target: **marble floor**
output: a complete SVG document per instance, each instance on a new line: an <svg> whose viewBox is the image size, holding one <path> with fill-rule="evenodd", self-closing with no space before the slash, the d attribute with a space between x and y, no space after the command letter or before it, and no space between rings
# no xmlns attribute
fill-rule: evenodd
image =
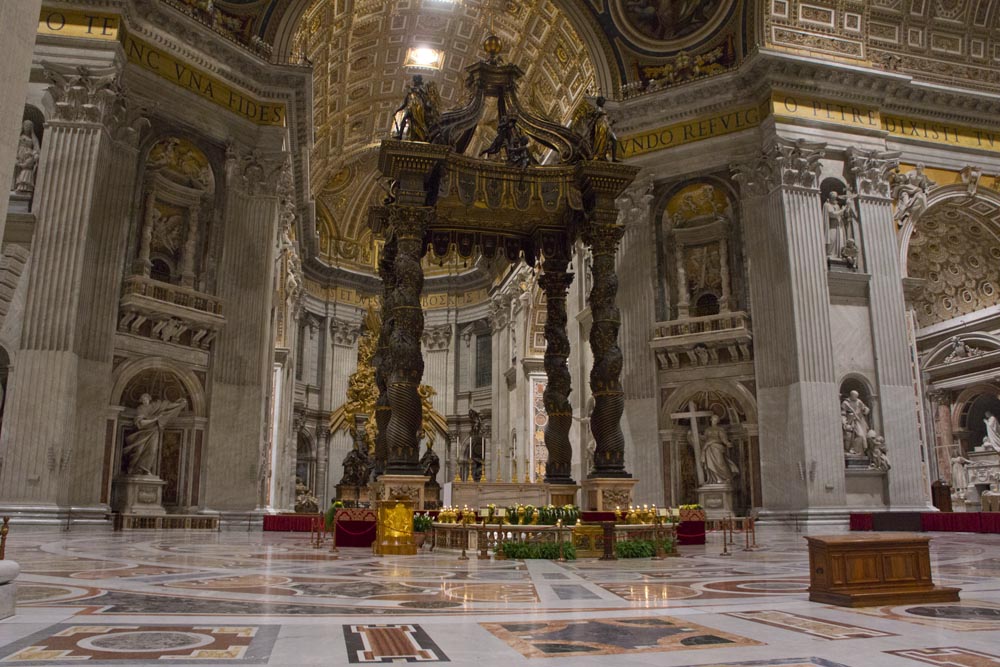
<svg viewBox="0 0 1000 667"><path fill-rule="evenodd" d="M460 560L452 553L376 558L365 550L340 549L339 557L309 545L308 535L252 532L171 532L46 531L12 527L7 554L21 564L17 616L0 622L0 665L330 665L438 662L483 667L498 665L821 666L825 667L916 666L1000 667L1000 535L934 534L932 553L936 582L961 587L961 604L916 605L850 610L807 601L807 557L803 534L790 529L762 529L757 536L760 550L721 556L721 537L713 534L705 547L681 547L681 557L662 560L546 562Z"/></svg>

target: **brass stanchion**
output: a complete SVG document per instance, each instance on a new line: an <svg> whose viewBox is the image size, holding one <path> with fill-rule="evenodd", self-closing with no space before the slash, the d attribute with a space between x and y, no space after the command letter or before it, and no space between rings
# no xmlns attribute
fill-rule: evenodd
<svg viewBox="0 0 1000 667"><path fill-rule="evenodd" d="M10 516L2 516L2 525L0 525L0 560L4 559L7 536L9 531Z"/></svg>
<svg viewBox="0 0 1000 667"><path fill-rule="evenodd" d="M756 541L756 537L755 526L756 519L752 516L750 519L750 526L752 542L751 547L753 550L757 550L758 548Z"/></svg>
<svg viewBox="0 0 1000 667"><path fill-rule="evenodd" d="M723 552L718 555L724 557L728 557L732 555L728 549L728 541L727 537L726 532L728 525L728 520L724 518L720 521L722 521L722 532Z"/></svg>
<svg viewBox="0 0 1000 667"><path fill-rule="evenodd" d="M469 559L466 553L469 545L469 529L467 524L464 524L464 528L463 531L464 535L462 551L461 555L459 556L459 560L464 561L470 560Z"/></svg>
<svg viewBox="0 0 1000 667"><path fill-rule="evenodd" d="M563 528L562 523L560 518L557 522L557 539L559 543L559 555L558 562L566 562L564 552Z"/></svg>

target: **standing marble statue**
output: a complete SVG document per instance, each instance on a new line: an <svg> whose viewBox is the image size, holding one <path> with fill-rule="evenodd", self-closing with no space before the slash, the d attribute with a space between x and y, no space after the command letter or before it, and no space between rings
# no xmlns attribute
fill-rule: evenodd
<svg viewBox="0 0 1000 667"><path fill-rule="evenodd" d="M960 455L950 458L953 495L959 498L964 498L968 485L968 477L966 467L972 463L972 461Z"/></svg>
<svg viewBox="0 0 1000 667"><path fill-rule="evenodd" d="M848 188L847 195L841 196L835 189L830 192L824 205L824 212L827 223L827 237L826 248L828 257L839 260L847 258L845 254L852 246L856 248L855 231L854 231L856 216L854 205L857 195Z"/></svg>
<svg viewBox="0 0 1000 667"><path fill-rule="evenodd" d="M927 207L930 188L937 184L924 173L925 164L917 163L913 171L903 174L897 172L893 177L891 194L896 204L894 219L901 228L908 220L917 218Z"/></svg>
<svg viewBox="0 0 1000 667"><path fill-rule="evenodd" d="M35 190L35 180L40 154L40 146L34 132L32 120L23 120L22 129L17 148L15 167L15 176L13 190L16 194L31 195Z"/></svg>
<svg viewBox="0 0 1000 667"><path fill-rule="evenodd" d="M419 462L424 476L429 478L427 484L434 486L438 486L437 478L440 468L440 460L438 456L433 450L433 441L428 440L426 450Z"/></svg>
<svg viewBox="0 0 1000 667"><path fill-rule="evenodd" d="M479 481L482 477L483 473L485 452L484 439L482 434L483 424L483 419L477 410L469 409L469 418L471 422L471 428L468 465L470 466L472 480Z"/></svg>
<svg viewBox="0 0 1000 667"><path fill-rule="evenodd" d="M702 435L703 441L701 448L702 452L702 464L704 472L704 479L707 484L731 484L738 474L739 468L729 459L728 452L732 445L724 428L719 425L720 417L713 414L710 419L711 423L704 431Z"/></svg>
<svg viewBox="0 0 1000 667"><path fill-rule="evenodd" d="M984 448L1000 452L1000 423L998 423L997 417L987 410L984 415L984 423L986 427L986 434L982 442Z"/></svg>
<svg viewBox="0 0 1000 667"><path fill-rule="evenodd" d="M141 396L135 419L136 431L128 436L122 452L126 472L130 475L155 475L156 471L163 430L171 420L187 407L187 400L182 398L172 402L164 400L153 401L149 394L145 393Z"/></svg>
<svg viewBox="0 0 1000 667"><path fill-rule="evenodd" d="M860 398L857 390L852 390L847 398L841 402L841 415L844 449L847 454L864 454L868 440L868 434L869 430L868 417L870 410Z"/></svg>

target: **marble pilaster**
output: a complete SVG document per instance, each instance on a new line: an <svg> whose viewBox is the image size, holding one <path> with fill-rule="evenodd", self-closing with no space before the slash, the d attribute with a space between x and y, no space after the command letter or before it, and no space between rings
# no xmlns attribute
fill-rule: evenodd
<svg viewBox="0 0 1000 667"><path fill-rule="evenodd" d="M898 164L898 154L855 150L848 153L849 167L857 182L861 233L867 270L871 274L870 293L870 310L878 387L885 438L892 467L888 474L889 502L896 509L925 508L929 502L925 459L918 430L917 399L914 393L914 380L910 355L910 348L896 232L890 196L889 175Z"/></svg>
<svg viewBox="0 0 1000 667"><path fill-rule="evenodd" d="M830 321L829 295L826 271L816 269L825 266L822 210L819 187L819 163L825 145L772 138L762 154L751 162L736 166L735 179L740 183L751 287L751 300L754 305L755 367L757 375L762 469L769 471L762 488L764 506L778 512L808 512L845 505L845 482Z"/></svg>

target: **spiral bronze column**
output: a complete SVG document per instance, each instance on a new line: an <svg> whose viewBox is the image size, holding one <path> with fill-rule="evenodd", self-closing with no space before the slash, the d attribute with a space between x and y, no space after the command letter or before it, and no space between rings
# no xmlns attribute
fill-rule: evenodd
<svg viewBox="0 0 1000 667"><path fill-rule="evenodd" d="M568 263L564 258L548 257L545 261L539 283L546 296L547 318L544 331L546 342L544 365L547 377L547 383L543 398L548 419L544 436L548 456L545 481L551 484L576 484L571 476L572 448L569 437L569 431L572 424L572 407L568 398L572 390L572 383L567 361L570 351L570 345L567 333L567 316L566 305L567 293L574 275L566 271Z"/></svg>
<svg viewBox="0 0 1000 667"><path fill-rule="evenodd" d="M388 454L386 474L420 475L418 434L422 418L422 404L417 390L423 375L424 365L421 348L424 319L420 300L424 279L421 260L425 248L424 239L432 209L424 207L395 206L390 209L390 224L398 246L393 266L395 286L389 318L392 322L388 343L388 350L391 361L387 392L391 414L386 431Z"/></svg>
<svg viewBox="0 0 1000 667"><path fill-rule="evenodd" d="M396 259L398 246L396 236L390 232L382 251L379 263L379 272L383 285L383 292L381 298L381 311L382 323L373 362L375 369L375 379L379 392L372 417L377 425L375 441L373 480L381 476L385 471L388 458L388 449L386 434L391 414L388 393L388 382L391 371L391 359L388 346L393 321L390 315L394 306L395 287L396 281L394 266Z"/></svg>
<svg viewBox="0 0 1000 667"><path fill-rule="evenodd" d="M615 268L615 258L618 245L624 233L624 227L613 223L593 223L583 238L591 248L593 257L592 273L593 285L588 299L591 311L592 323L589 339L593 358L593 365L590 375L590 384L595 403L590 424L596 445L594 457L595 463L591 478L622 478L631 477L624 467L624 448L625 440L620 423L624 408L624 392L620 380L623 364L622 353L618 343L621 316L615 302L618 289L618 280Z"/></svg>

